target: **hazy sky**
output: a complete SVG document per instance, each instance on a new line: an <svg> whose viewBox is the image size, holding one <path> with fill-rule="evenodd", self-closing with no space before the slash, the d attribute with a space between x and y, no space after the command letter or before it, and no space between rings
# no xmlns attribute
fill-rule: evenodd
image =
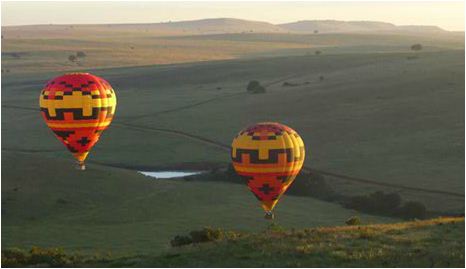
<svg viewBox="0 0 466 269"><path fill-rule="evenodd" d="M348 20L373 20L389 22L399 25L436 25L447 30L464 30L464 5L463 1L453 2L440 1L436 2L138 2L1 2L2 25L51 24L122 23L141 23L160 22L225 17L264 21L275 23L282 23L300 20L325 19Z"/></svg>

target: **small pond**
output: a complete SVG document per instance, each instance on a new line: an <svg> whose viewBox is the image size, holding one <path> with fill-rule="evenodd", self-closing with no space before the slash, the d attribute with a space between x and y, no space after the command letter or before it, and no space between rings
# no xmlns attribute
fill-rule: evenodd
<svg viewBox="0 0 466 269"><path fill-rule="evenodd" d="M187 176L195 175L204 173L206 171L152 171L154 172L148 171L140 171L138 172L146 176L152 177L158 179L178 178L184 177Z"/></svg>

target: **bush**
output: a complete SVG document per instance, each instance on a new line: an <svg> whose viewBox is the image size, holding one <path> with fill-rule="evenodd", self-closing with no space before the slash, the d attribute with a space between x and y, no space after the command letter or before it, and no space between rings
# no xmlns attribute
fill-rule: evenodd
<svg viewBox="0 0 466 269"><path fill-rule="evenodd" d="M353 216L351 217L345 221L346 224L350 226L357 225L361 225L361 221L359 217L357 216Z"/></svg>
<svg viewBox="0 0 466 269"><path fill-rule="evenodd" d="M285 87L290 87L299 86L299 84L297 83L289 82L285 82L281 85Z"/></svg>
<svg viewBox="0 0 466 269"><path fill-rule="evenodd" d="M399 211L399 215L403 218L407 219L411 219L415 218L422 219L426 217L426 207L421 203L412 201L408 201L401 207Z"/></svg>
<svg viewBox="0 0 466 269"><path fill-rule="evenodd" d="M2 266L3 267L20 267L23 265L27 264L28 257L27 257L26 253L21 250L16 248L11 248L13 249L6 249L2 250L1 260Z"/></svg>
<svg viewBox="0 0 466 269"><path fill-rule="evenodd" d="M355 209L364 212L375 214L392 216L396 216L408 219L413 218L419 218L421 219L426 217L426 208L422 203L409 201L402 205L401 195L394 193L385 193L381 191L377 191L368 195L355 196L347 198L343 205L347 208Z"/></svg>
<svg viewBox="0 0 466 269"><path fill-rule="evenodd" d="M252 81L250 81L247 86L247 92L252 93L264 93L266 92L265 88L261 85L260 84L258 81L254 80Z"/></svg>
<svg viewBox="0 0 466 269"><path fill-rule="evenodd" d="M76 53L76 57L81 58L87 57L86 56L86 55L83 51L79 51Z"/></svg>
<svg viewBox="0 0 466 269"><path fill-rule="evenodd" d="M190 231L189 236L179 235L175 236L175 238L171 242L171 246L175 247L192 244L196 244L200 243L211 242L225 239L232 240L239 238L241 234L236 232L230 231L225 231L221 229L217 229L209 227L206 227L201 230Z"/></svg>
<svg viewBox="0 0 466 269"><path fill-rule="evenodd" d="M78 59L77 58L75 55L69 55L68 58L69 61L74 62Z"/></svg>
<svg viewBox="0 0 466 269"><path fill-rule="evenodd" d="M53 267L64 267L72 263L72 258L74 257L69 257L65 254L63 250L58 248L45 248L33 247L30 252L30 256L29 261L30 264L46 264Z"/></svg>
<svg viewBox="0 0 466 269"><path fill-rule="evenodd" d="M170 241L170 242L173 247L177 247L185 245L191 244L193 243L192 239L188 236L184 236L176 235L174 239Z"/></svg>
<svg viewBox="0 0 466 269"><path fill-rule="evenodd" d="M75 266L82 263L88 262L92 260L97 260L95 257L85 258L79 256L66 254L62 249L58 248L48 248L32 247L32 249L28 252L15 248L9 249L2 249L2 267L38 267L68 267Z"/></svg>
<svg viewBox="0 0 466 269"><path fill-rule="evenodd" d="M319 76L319 81L323 81L324 80L324 76L320 75L322 76Z"/></svg>
<svg viewBox="0 0 466 269"><path fill-rule="evenodd" d="M172 240L171 241L171 245L174 247L182 246L184 245L200 243L209 242L220 240L224 238L225 237L225 233L224 231L220 229L215 229L210 227L206 227L201 230L197 230L193 231L190 232L189 236L182 235L178 235Z"/></svg>
<svg viewBox="0 0 466 269"><path fill-rule="evenodd" d="M315 55L319 55L323 53L319 50L316 50L315 53Z"/></svg>
<svg viewBox="0 0 466 269"><path fill-rule="evenodd" d="M330 201L335 200L337 196L335 192L327 183L322 175L315 173L307 173L301 172L297 177L293 183L287 191L288 194L300 196L309 196L321 199L326 201Z"/></svg>
<svg viewBox="0 0 466 269"><path fill-rule="evenodd" d="M224 234L223 230L219 229L209 228L211 227L206 227L199 231L191 231L190 235L193 243L198 243L215 241L220 240L224 238Z"/></svg>
<svg viewBox="0 0 466 269"><path fill-rule="evenodd" d="M411 50L415 51L419 51L423 49L421 48L423 48L421 44L414 44L411 46Z"/></svg>
<svg viewBox="0 0 466 269"><path fill-rule="evenodd" d="M346 204L346 207L370 213L375 213L392 214L396 213L399 208L401 202L401 198L399 194L395 193L389 193L387 194L381 191L377 191L368 195L360 196L352 196Z"/></svg>

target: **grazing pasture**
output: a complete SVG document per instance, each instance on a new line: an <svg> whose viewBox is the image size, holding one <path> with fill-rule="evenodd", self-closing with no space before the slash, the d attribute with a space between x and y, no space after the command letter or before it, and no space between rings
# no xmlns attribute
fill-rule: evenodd
<svg viewBox="0 0 466 269"><path fill-rule="evenodd" d="M299 132L307 147L306 167L334 174L369 180L370 184L348 180L338 176L324 176L336 191L350 195L364 194L378 190L399 192L404 199L422 202L431 212L464 214L464 34L445 33L437 35L324 34L314 35L279 33L220 34L196 35L189 33L163 34L135 29L74 28L75 34L63 35L56 29L40 38L31 30L22 32L20 28L2 29L2 178L2 244L7 247L56 246L85 252L110 251L116 255L160 252L167 249L171 238L207 225L249 232L261 231L267 227L257 202L245 186L223 182L204 182L185 180L153 180L137 173L142 168L147 171L169 168L204 167L225 167L230 160L228 148L235 134L247 125L260 121L277 121L290 126ZM89 155L89 169L83 172L74 169L72 157L47 128L38 111L38 95L47 81L64 71L90 71L108 80L117 92L118 108L113 122ZM342 225L350 216L357 215L366 223L386 223L396 219L362 214L336 204L305 197L285 196L277 208L278 223L286 228L299 228ZM251 80L257 80L267 91L261 94L247 94L246 87ZM423 43L422 51L411 51L411 44ZM68 56L83 52L75 61L69 61ZM417 192L416 188L430 189L435 193ZM382 184L393 184L412 188L388 187Z"/></svg>

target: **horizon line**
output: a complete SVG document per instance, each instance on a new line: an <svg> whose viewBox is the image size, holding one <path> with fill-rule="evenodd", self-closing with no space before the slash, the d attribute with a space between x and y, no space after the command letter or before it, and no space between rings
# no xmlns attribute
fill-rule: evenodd
<svg viewBox="0 0 466 269"><path fill-rule="evenodd" d="M78 26L101 25L131 25L154 24L165 24L185 22L190 22L206 20L227 19L239 20L243 21L267 23L276 26L287 24L300 22L317 21L327 21L350 22L379 22L384 23L391 24L397 27L402 26L424 26L437 27L443 31L452 32L465 32L465 30L447 30L437 25L431 24L396 24L389 22L385 21L371 20L348 20L326 19L313 19L299 20L288 22L276 24L267 21L253 20L244 19L231 17L212 17L208 18L205 18L188 20L184 20L172 21L173 20L154 22L134 22L120 23L116 22L108 23L54 23L30 24L20 24L0 25L3 27L12 27L35 26L61 26L74 25Z"/></svg>

